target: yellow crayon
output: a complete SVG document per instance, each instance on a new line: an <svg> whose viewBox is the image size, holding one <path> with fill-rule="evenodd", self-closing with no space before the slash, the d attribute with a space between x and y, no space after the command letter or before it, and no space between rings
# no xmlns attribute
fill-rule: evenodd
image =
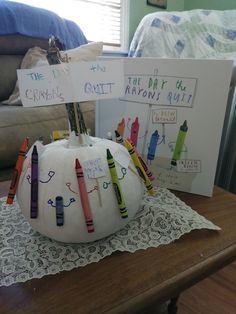
<svg viewBox="0 0 236 314"><path fill-rule="evenodd" d="M69 137L69 131L65 130L54 130L52 133L53 142L54 141L62 139L65 139Z"/></svg>
<svg viewBox="0 0 236 314"><path fill-rule="evenodd" d="M142 178L147 189L149 194L152 195L154 195L154 191L153 186L145 171L142 166L138 157L131 143L126 139L124 139L124 144L130 155L139 174L141 178Z"/></svg>
<svg viewBox="0 0 236 314"><path fill-rule="evenodd" d="M111 176L113 185L117 200L120 211L121 217L123 218L127 218L128 216L128 212L127 212L125 203L122 191L117 174L115 165L112 154L111 154L109 149L107 149L107 160Z"/></svg>

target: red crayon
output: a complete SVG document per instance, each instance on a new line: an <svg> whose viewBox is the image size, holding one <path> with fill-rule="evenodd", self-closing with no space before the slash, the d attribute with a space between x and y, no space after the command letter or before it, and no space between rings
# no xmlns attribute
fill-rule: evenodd
<svg viewBox="0 0 236 314"><path fill-rule="evenodd" d="M83 210L87 228L88 233L91 233L95 231L94 225L93 223L92 214L90 206L85 182L84 177L83 171L80 163L78 159L76 157L75 166L76 174L79 187L80 197Z"/></svg>
<svg viewBox="0 0 236 314"><path fill-rule="evenodd" d="M29 142L29 138L25 138L21 145L20 149L16 163L14 171L13 176L10 187L7 200L7 204L12 204L14 199L15 194L18 186L20 176L22 171L23 165L25 158L26 153L28 149Z"/></svg>
<svg viewBox="0 0 236 314"><path fill-rule="evenodd" d="M136 148L137 144L138 136L139 129L139 125L138 118L137 116L135 120L132 124L131 129L131 133L130 138L135 146Z"/></svg>

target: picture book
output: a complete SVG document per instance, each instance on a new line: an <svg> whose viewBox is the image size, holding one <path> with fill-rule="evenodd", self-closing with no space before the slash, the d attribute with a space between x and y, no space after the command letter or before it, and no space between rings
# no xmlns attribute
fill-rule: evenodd
<svg viewBox="0 0 236 314"><path fill-rule="evenodd" d="M209 196L212 194L221 138L222 131L232 70L232 61L228 60L165 59L148 58L124 58L124 95L118 98L98 100L96 108L96 136L105 137L116 140L118 135L123 139L129 139L143 159L153 175L155 185L177 190Z"/></svg>

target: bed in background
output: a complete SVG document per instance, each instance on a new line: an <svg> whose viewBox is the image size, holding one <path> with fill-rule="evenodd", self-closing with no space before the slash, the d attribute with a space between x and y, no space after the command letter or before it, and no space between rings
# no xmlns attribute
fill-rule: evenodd
<svg viewBox="0 0 236 314"><path fill-rule="evenodd" d="M161 11L146 15L140 23L135 33L130 47L129 56L134 57L162 57L185 58L211 58L236 59L236 10L216 11L218 10L191 10L193 11L173 12Z"/></svg>
<svg viewBox="0 0 236 314"><path fill-rule="evenodd" d="M217 59L230 59L234 60L234 65L232 71L232 76L221 142L215 181L216 184L232 192L236 193L236 144L235 140L236 136L236 99L235 95L236 75L236 10L224 10L226 11L196 9L191 11L173 12L159 11L145 16L141 21L132 39L128 55L130 57L148 57L171 58Z"/></svg>

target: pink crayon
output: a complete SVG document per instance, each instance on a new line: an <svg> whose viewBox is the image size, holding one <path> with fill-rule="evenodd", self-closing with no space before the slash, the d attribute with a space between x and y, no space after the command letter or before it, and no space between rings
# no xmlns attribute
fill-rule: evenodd
<svg viewBox="0 0 236 314"><path fill-rule="evenodd" d="M80 163L78 159L76 157L75 166L76 174L79 187L80 197L86 223L88 233L91 233L95 231L94 225L93 223L92 214L90 206L85 182L84 177L83 171Z"/></svg>
<svg viewBox="0 0 236 314"><path fill-rule="evenodd" d="M122 120L118 123L117 128L117 130L121 137L125 136L124 135L125 127L125 120L123 117Z"/></svg>
<svg viewBox="0 0 236 314"><path fill-rule="evenodd" d="M142 166L147 175L152 182L155 178L153 174L143 159L140 154L135 147L132 141L133 140L129 140L130 144L133 146L134 150L135 151Z"/></svg>
<svg viewBox="0 0 236 314"><path fill-rule="evenodd" d="M137 146L138 135L139 129L139 125L138 118L137 116L135 120L132 124L131 129L131 133L130 138L136 148Z"/></svg>

